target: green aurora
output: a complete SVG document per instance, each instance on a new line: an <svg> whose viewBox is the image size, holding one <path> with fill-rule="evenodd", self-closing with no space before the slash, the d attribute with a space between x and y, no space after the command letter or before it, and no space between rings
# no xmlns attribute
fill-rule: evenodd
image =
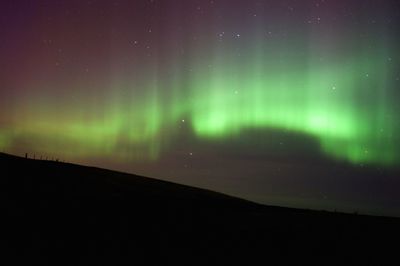
<svg viewBox="0 0 400 266"><path fill-rule="evenodd" d="M61 158L71 161L109 158L127 163L140 161L155 162L164 154L174 150L184 127L195 140L225 142L240 139L247 130L271 130L305 135L318 142L321 152L334 160L341 160L356 164L369 164L391 167L400 163L400 111L398 102L399 64L395 1L376 2L354 1L325 1L317 5L312 2L284 1L265 1L205 2L196 7L198 1L126 1L118 7L110 8L107 3L74 5L66 1L64 7L51 2L47 5L35 6L41 13L27 7L25 16L12 18L12 27L4 26L4 40L2 56L6 68L0 73L2 82L0 104L0 150L21 155L27 153ZM68 11L82 8L82 15L71 15Z"/></svg>
<svg viewBox="0 0 400 266"><path fill-rule="evenodd" d="M88 104L82 109L67 103L57 106L40 105L33 100L22 108L9 128L3 127L0 131L0 146L2 150L12 149L23 139L30 137L32 150L39 154L60 154L69 158L113 156L121 159L154 160L169 147L169 141L181 123L188 123L197 137L203 139L215 139L238 138L244 129L261 129L270 128L307 134L319 140L323 153L333 158L346 160L355 163L370 163L382 165L392 165L399 162L399 151L395 148L398 141L395 137L399 129L395 127L398 114L391 99L387 74L391 68L386 54L376 55L365 53L327 64L319 58L304 60L292 60L273 55L267 51L258 51L252 58L238 60L231 56L214 58L212 64L205 66L200 64L194 65L187 83L180 82L178 76L163 84L147 82L145 94L140 97L128 99L118 92L122 88L116 87L103 104L101 110L94 104ZM166 89L172 92L172 97L165 97Z"/></svg>

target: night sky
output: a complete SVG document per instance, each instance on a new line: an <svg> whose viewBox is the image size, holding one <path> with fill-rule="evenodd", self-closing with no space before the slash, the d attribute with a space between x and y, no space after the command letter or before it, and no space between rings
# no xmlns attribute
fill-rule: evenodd
<svg viewBox="0 0 400 266"><path fill-rule="evenodd" d="M390 0L263 0L219 0L43 1L0 1L0 152L54 159L114 169L211 189L263 203L297 207L396 215L400 215L400 182L397 169L400 162L400 63L399 46L400 4Z"/></svg>

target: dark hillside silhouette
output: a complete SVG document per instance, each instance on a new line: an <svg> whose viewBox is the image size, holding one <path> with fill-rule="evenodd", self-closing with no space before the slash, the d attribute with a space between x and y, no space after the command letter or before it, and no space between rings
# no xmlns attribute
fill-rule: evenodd
<svg viewBox="0 0 400 266"><path fill-rule="evenodd" d="M100 169L57 162L33 160L0 154L1 184L1 205L3 225L1 231L3 266L10 259L13 263L64 265L116 265L126 263L130 265L142 264L153 265L231 265L308 264L327 265L382 264L399 260L397 243L400 238L400 219L359 215L312 211L260 205L214 192L143 177Z"/></svg>

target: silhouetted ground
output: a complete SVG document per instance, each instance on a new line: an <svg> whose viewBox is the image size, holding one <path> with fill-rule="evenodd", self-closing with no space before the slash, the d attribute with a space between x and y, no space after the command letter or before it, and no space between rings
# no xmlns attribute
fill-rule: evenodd
<svg viewBox="0 0 400 266"><path fill-rule="evenodd" d="M400 219L323 212L264 206L212 192L138 176L63 163L25 159L0 153L1 210L3 223L0 236L3 265L17 264L30 265L50 264L55 265L116 265L120 264L175 265L230 265L234 264L249 265L280 265L288 263L310 265L378 265L390 263L399 264Z"/></svg>

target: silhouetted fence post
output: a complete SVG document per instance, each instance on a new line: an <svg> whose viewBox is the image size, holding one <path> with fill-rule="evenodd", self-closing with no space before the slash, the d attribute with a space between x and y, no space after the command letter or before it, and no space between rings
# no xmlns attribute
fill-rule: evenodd
<svg viewBox="0 0 400 266"><path fill-rule="evenodd" d="M28 156L28 153L25 153L25 157L27 160Z"/></svg>

